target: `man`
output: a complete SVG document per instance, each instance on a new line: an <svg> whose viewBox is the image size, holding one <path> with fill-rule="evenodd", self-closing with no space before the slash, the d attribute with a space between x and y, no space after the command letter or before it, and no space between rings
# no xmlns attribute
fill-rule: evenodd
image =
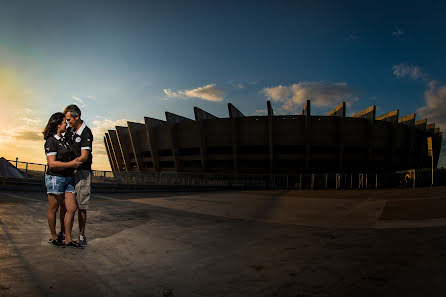
<svg viewBox="0 0 446 297"><path fill-rule="evenodd" d="M87 211L91 193L91 184L92 174L91 170L92 160L92 150L93 134L89 128L81 118L81 110L75 105L70 105L65 108L63 112L70 127L67 131L66 138L71 139L72 144L71 145L74 153L74 157L79 157L78 161L83 162L83 163L76 171L74 175L74 181L75 185L76 197L78 208L79 236L79 242L84 248L87 244L87 240L85 234L85 227L87 219Z"/></svg>

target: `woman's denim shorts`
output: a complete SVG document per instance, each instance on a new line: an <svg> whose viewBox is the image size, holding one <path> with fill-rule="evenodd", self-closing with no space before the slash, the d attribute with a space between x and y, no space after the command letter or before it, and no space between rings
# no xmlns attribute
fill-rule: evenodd
<svg viewBox="0 0 446 297"><path fill-rule="evenodd" d="M51 194L60 195L65 193L66 192L75 193L75 190L72 177L64 177L49 175L45 175L45 182L47 189L47 194Z"/></svg>

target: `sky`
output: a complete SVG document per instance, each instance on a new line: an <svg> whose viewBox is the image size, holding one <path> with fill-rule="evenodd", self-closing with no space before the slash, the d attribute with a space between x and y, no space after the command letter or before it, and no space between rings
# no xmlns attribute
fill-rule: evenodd
<svg viewBox="0 0 446 297"><path fill-rule="evenodd" d="M347 101L347 116L373 105L377 106L377 116L399 108L400 116L415 113L417 119L426 118L442 130L446 130L446 19L444 15L446 4L440 1L323 1L116 1L65 1L3 0L0 13L0 157L38 163L46 163L41 132L52 114L73 103L81 107L83 119L92 130L95 138L93 146L93 170L111 170L103 142L104 132L128 121L142 122L145 116L164 120L166 111L193 118L193 106L198 107L220 117L228 117L227 103L232 103L245 115L266 115L266 101L271 100L275 115L299 113L306 99L312 100L312 114L326 114L342 101ZM446 166L446 141L443 142L439 166Z"/></svg>

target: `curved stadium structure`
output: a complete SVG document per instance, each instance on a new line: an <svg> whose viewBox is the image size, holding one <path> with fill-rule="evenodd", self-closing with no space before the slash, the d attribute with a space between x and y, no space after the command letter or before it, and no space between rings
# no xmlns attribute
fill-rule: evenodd
<svg viewBox="0 0 446 297"><path fill-rule="evenodd" d="M415 120L415 114L399 117L398 109L377 117L375 105L351 117L346 117L346 103L342 103L327 115L311 115L310 100L306 103L300 115L275 115L268 100L268 116L245 116L229 102L228 106L229 118L219 118L194 106L195 121L166 111L166 121L145 117L145 124L128 122L128 127L119 126L105 134L104 140L112 171L160 172L167 171L175 172L244 173L251 174L341 172L349 173L360 172L392 172L411 169L432 168L432 159L428 155L428 138L431 137L433 145L433 167L437 167L443 133L433 124L428 124L427 119Z"/></svg>

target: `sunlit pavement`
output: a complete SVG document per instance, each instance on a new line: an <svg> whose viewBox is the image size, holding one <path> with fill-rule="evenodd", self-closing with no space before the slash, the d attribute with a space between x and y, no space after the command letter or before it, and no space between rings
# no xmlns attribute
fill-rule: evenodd
<svg viewBox="0 0 446 297"><path fill-rule="evenodd" d="M45 193L0 191L0 296L175 296L179 297L200 296L444 296L446 286L446 187L432 188L379 190L317 191L308 190L283 192L262 191L189 193L130 193L93 195L87 225L88 247L82 250L54 248L46 242L50 236L46 220L47 203ZM77 238L77 222L73 234Z"/></svg>

